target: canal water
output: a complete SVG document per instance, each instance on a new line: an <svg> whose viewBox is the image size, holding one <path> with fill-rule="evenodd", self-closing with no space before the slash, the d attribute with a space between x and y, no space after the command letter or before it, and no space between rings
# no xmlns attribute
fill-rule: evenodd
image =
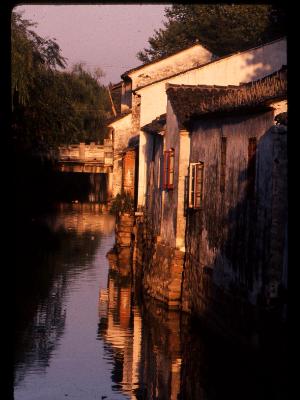
<svg viewBox="0 0 300 400"><path fill-rule="evenodd" d="M148 299L140 300L133 293L130 278L119 274L106 256L114 244L114 217L104 212L99 204L60 204L55 213L31 219L25 234L20 229L16 291L16 321L14 375L14 400L105 399L185 399L189 400L244 399L284 399L280 380L267 373L258 373L259 366L247 361L239 354L235 354L217 338L176 312L169 312L155 302Z"/></svg>

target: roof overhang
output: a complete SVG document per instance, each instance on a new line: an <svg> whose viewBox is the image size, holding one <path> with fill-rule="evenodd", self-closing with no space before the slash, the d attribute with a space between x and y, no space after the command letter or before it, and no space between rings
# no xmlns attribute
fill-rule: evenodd
<svg viewBox="0 0 300 400"><path fill-rule="evenodd" d="M186 126L193 117L201 118L213 114L226 114L268 108L272 102L287 99L287 69L284 65L280 70L273 73L259 80L235 86L183 85L167 84L166 92L169 100L180 124Z"/></svg>
<svg viewBox="0 0 300 400"><path fill-rule="evenodd" d="M131 116L132 112L131 110L130 112L124 113L117 116L113 119L107 124L107 127L114 127L114 125L121 121L122 119L123 121L126 117Z"/></svg>

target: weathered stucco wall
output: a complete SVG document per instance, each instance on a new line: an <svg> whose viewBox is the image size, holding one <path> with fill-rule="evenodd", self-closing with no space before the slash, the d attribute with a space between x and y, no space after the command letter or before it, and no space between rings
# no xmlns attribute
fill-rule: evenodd
<svg viewBox="0 0 300 400"><path fill-rule="evenodd" d="M146 193L145 214L146 212L152 225L153 235L160 235L161 222L162 202L162 178L163 156L163 135L156 134L152 136L152 158L148 166L147 171Z"/></svg>
<svg viewBox="0 0 300 400"><path fill-rule="evenodd" d="M179 128L175 114L172 111L171 104L168 105L167 122L167 127L164 138L164 150L174 149L174 189L163 190L162 212L161 229L161 240L164 244L175 248L176 244L177 211L178 201L178 172L179 168L180 146L180 141Z"/></svg>
<svg viewBox="0 0 300 400"><path fill-rule="evenodd" d="M152 145L153 139L152 135L142 131L140 131L139 140L139 156L138 179L138 208L140 209L145 206L146 196L147 169L147 164L150 160L152 155Z"/></svg>
<svg viewBox="0 0 300 400"><path fill-rule="evenodd" d="M251 306L264 306L270 297L268 290L272 292L272 296L278 300L281 277L283 268L284 238L287 204L287 196L285 183L287 179L286 158L286 136L275 133L278 128L274 126L274 111L256 114L198 121L194 127L191 137L191 162L204 161L203 208L200 210L189 210L187 214L186 256L183 289L183 310L191 310L202 317L206 317L229 332L239 331L243 336L250 336L257 327L257 310ZM247 193L248 175L248 140L252 137L257 137L257 147L255 173L255 193L253 198ZM225 192L220 192L221 144L221 137L227 137L225 184ZM274 167L278 163L281 167L281 174L275 174ZM278 223L274 220L276 213Z"/></svg>
<svg viewBox="0 0 300 400"><path fill-rule="evenodd" d="M282 66L287 64L287 57L286 40L282 39L258 48L228 56L187 72L183 72L176 76L162 80L145 87L137 91L141 96L141 126L148 124L158 116L166 112L167 98L165 84L167 83L193 85L201 84L208 85L237 85L259 79L281 68Z"/></svg>
<svg viewBox="0 0 300 400"><path fill-rule="evenodd" d="M143 86L161 79L186 70L190 68L196 67L206 63L212 60L212 53L199 44L196 45L159 61L146 65L135 71L130 72L128 75L132 80L132 89L134 90L138 87Z"/></svg>
<svg viewBox="0 0 300 400"><path fill-rule="evenodd" d="M189 135L187 131L179 130L176 117L173 113L168 112L167 121L167 128L163 136L147 134L146 138L147 154L145 160L146 170L145 168L146 179L145 183L146 199L142 221L138 221L137 240L138 275L142 276L144 291L153 297L165 303L171 308L179 308L181 301L181 289L184 254L185 223L183 198L184 194L184 177L188 172L189 152ZM163 151L174 148L174 189L163 189Z"/></svg>
<svg viewBox="0 0 300 400"><path fill-rule="evenodd" d="M122 151L128 146L130 138L134 137L134 132L132 128L132 116L133 115L129 114L119 119L112 123L108 126L114 129L113 136L113 166L112 189L112 193L113 197L122 192L122 165L123 167L122 158Z"/></svg>

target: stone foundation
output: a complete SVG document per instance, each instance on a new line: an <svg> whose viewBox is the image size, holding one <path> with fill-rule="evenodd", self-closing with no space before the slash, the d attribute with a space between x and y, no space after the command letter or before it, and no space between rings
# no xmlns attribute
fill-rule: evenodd
<svg viewBox="0 0 300 400"><path fill-rule="evenodd" d="M142 285L144 293L164 303L171 309L179 309L181 306L181 288L184 257L185 253L177 249L171 247L161 242L157 238L152 232L150 225L138 218L136 226L136 234L134 256L134 263L135 277Z"/></svg>
<svg viewBox="0 0 300 400"><path fill-rule="evenodd" d="M131 263L132 265L132 235L134 223L134 216L127 214L120 214L117 218L115 230L115 235L116 239L114 248L108 253L113 262L117 266L114 269L118 270L121 274L131 274L132 270Z"/></svg>

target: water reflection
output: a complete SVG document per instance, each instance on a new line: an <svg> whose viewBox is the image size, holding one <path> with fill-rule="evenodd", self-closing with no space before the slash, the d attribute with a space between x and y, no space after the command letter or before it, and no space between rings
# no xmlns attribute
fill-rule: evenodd
<svg viewBox="0 0 300 400"><path fill-rule="evenodd" d="M101 290L99 294L99 324L98 331L99 339L105 340L107 357L112 359L114 364L112 375L113 387L116 391L126 393L132 399L177 399L180 394L181 358L180 316L178 312L165 310L161 305L148 299L142 302L132 291L131 278L130 274L124 276L124 268L116 267L116 259L109 254L110 267L107 290Z"/></svg>
<svg viewBox="0 0 300 400"><path fill-rule="evenodd" d="M123 265L111 249L114 243L114 219L109 215L101 214L102 210L97 205L61 204L56 214L35 219L29 225L18 231L18 260L16 282L15 395L15 400L53 400L65 398L80 399L105 399L213 400L224 398L249 400L270 398L277 400L286 398L281 374L275 375L266 367L263 374L260 373L260 362L257 358L251 361L207 331L203 326L190 321L189 317L178 312L166 310L161 304L148 298L141 299L132 289L132 281L127 262Z"/></svg>
<svg viewBox="0 0 300 400"><path fill-rule="evenodd" d="M130 275L125 276L110 268L108 279L108 286L107 291L101 290L99 294L99 315L98 338L105 342L106 357L114 362L111 377L113 384L112 388L116 391L128 394L129 398L136 399L133 393L139 390L140 382L139 375L139 371L141 355L141 338L142 334L141 330L142 322L139 308L134 306L131 289L131 279Z"/></svg>
<svg viewBox="0 0 300 400"><path fill-rule="evenodd" d="M113 366L111 378L114 383L113 388L117 393L126 393L130 399L189 400L216 400L221 398L240 399L285 399L285 392L282 376L277 375L278 383L274 385L274 371L261 369L259 357L252 358L215 336L198 321L191 321L189 316L175 311L169 311L161 304L149 298L140 299L132 293L130 276L125 277L117 271L113 258L110 265L107 290L99 291L99 322L98 331L99 339L105 342L106 357L112 360Z"/></svg>
<svg viewBox="0 0 300 400"><path fill-rule="evenodd" d="M98 288L100 276L106 283L107 271L105 254L113 242L114 230L114 217L102 214L102 210L94 204L60 204L57 212L51 215L41 216L32 219L27 226L20 226L16 239L17 256L15 293L16 299L15 328L15 371L14 375L15 398L57 398L53 392L37 395L38 391L35 385L42 376L48 376L53 360L57 359L60 353L60 344L66 329L70 328L73 322L67 319L72 309L68 303L74 294L84 305L86 293L82 290L84 285L89 288L93 285ZM103 240L108 240L110 244L103 247ZM78 319L83 319L78 306Z"/></svg>

